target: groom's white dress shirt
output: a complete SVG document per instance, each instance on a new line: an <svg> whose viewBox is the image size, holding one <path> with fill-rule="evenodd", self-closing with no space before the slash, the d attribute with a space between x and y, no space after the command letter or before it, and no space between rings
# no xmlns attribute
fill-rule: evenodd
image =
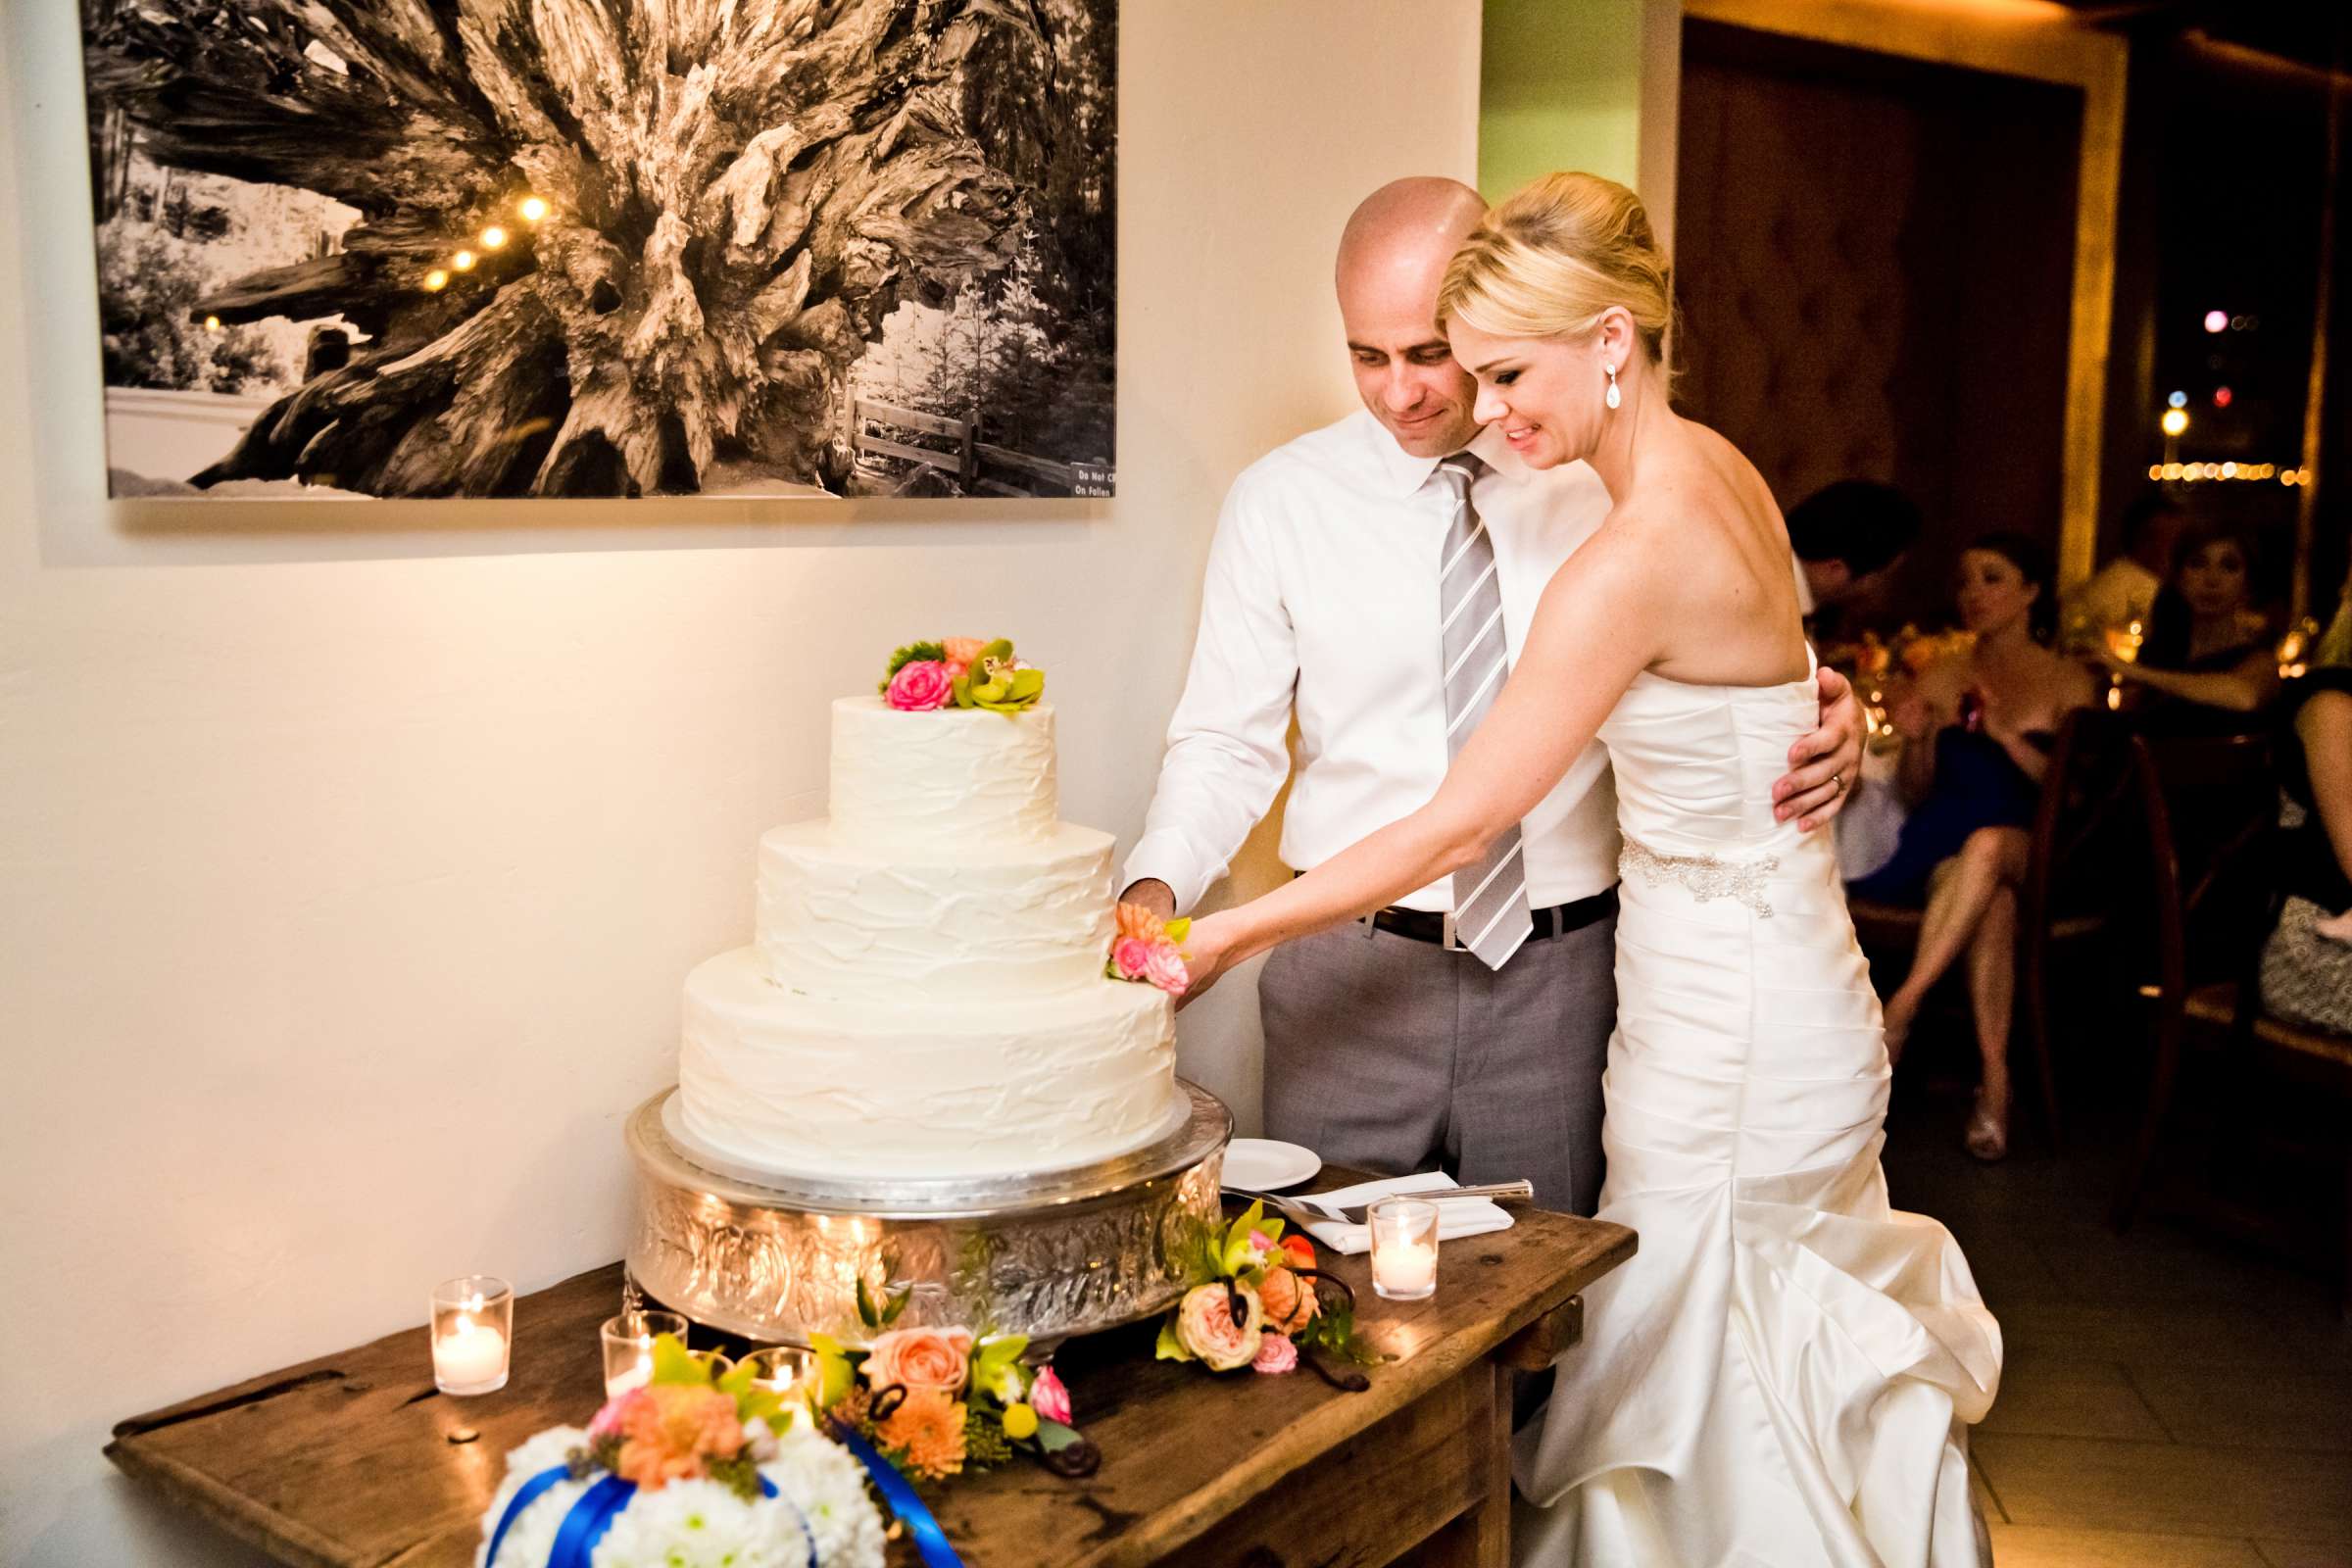
<svg viewBox="0 0 2352 1568"><path fill-rule="evenodd" d="M1288 865L1308 869L1429 801L1447 771L1438 576L1452 505L1433 459L1408 456L1371 415L1361 412L1280 447L1240 474L1227 496L1210 552L1197 644L1144 833L1125 864L1126 879L1157 878L1173 889L1179 910L1190 909L1219 877L1293 770L1287 736L1295 708L1300 748L1279 852ZM1515 661L1542 591L1566 557L1595 530L1610 506L1604 486L1584 463L1533 471L1490 428L1470 448L1492 466L1476 482L1470 499L1494 539L1507 650ZM1594 741L1522 823L1529 902L1537 909L1597 894L1615 884L1619 845L1605 749ZM1418 910L1453 907L1446 879L1397 901Z"/></svg>

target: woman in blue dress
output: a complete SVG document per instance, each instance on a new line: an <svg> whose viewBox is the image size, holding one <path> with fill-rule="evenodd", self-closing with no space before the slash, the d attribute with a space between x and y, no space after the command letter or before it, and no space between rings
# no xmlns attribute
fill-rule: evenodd
<svg viewBox="0 0 2352 1568"><path fill-rule="evenodd" d="M2017 889L2024 879L2033 822L2052 739L2066 712L2092 703L2096 686L2086 669L2046 646L2056 616L2051 568L2046 550L2022 534L1992 533L1976 540L1961 556L1956 605L1973 646L1932 666L1890 706L1889 717L1906 741L1897 784L1914 804L1890 860L1848 888L1854 898L1925 908L1911 971L1884 1004L1888 1054L1896 1057L1929 989L1965 956L1983 1073L1965 1142L1970 1152L1988 1161L2005 1155L2011 1101L2008 1044L2014 1003Z"/></svg>

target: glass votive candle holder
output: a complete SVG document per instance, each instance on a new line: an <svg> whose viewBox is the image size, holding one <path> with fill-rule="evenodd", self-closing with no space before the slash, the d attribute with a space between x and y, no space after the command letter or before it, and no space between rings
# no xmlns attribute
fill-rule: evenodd
<svg viewBox="0 0 2352 1568"><path fill-rule="evenodd" d="M814 1352L801 1348L779 1346L761 1348L749 1352L738 1365L752 1368L754 1387L785 1396L789 1399L797 1398L813 1375L817 1362Z"/></svg>
<svg viewBox="0 0 2352 1568"><path fill-rule="evenodd" d="M1375 1295L1391 1300L1426 1299L1435 1293L1439 1247L1439 1205L1426 1200L1393 1197L1374 1203L1367 1216Z"/></svg>
<svg viewBox="0 0 2352 1568"><path fill-rule="evenodd" d="M429 1333L436 1388L451 1396L481 1396L505 1387L509 1376L514 1292L507 1281L489 1276L467 1276L443 1282L431 1295Z"/></svg>
<svg viewBox="0 0 2352 1568"><path fill-rule="evenodd" d="M685 1343L688 1321L678 1313L655 1310L625 1311L606 1321L601 1328L605 1389L609 1399L647 1385L652 1380L654 1341L666 1333Z"/></svg>

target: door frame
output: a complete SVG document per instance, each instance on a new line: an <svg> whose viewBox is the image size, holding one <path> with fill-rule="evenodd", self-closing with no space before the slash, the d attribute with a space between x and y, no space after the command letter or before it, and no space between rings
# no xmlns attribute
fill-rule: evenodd
<svg viewBox="0 0 2352 1568"><path fill-rule="evenodd" d="M2071 585L2092 573L2098 533L2100 473L2115 286L2118 208L2126 113L2129 46L2124 38L2088 29L2049 0L1682 0L1683 17L1861 51L2057 84L2082 94L2061 472L2061 506L2057 562L2060 586Z"/></svg>

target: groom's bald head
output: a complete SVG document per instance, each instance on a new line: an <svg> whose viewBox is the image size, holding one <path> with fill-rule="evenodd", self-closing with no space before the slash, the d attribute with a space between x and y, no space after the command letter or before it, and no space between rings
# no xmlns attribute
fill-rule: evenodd
<svg viewBox="0 0 2352 1568"><path fill-rule="evenodd" d="M1429 458L1459 450L1476 433L1474 384L1454 362L1436 320L1436 301L1446 264L1486 214L1485 204L1474 189L1454 179L1416 175L1385 184L1357 206L1344 229L1334 273L1358 391L1368 409L1408 452Z"/></svg>
<svg viewBox="0 0 2352 1568"><path fill-rule="evenodd" d="M1337 270L1338 281L1344 296L1352 283L1410 264L1433 265L1441 280L1446 263L1485 217L1486 205L1476 190L1459 180L1436 176L1412 176L1389 182L1364 199L1352 213L1342 234ZM1434 316L1435 290L1433 279L1431 302Z"/></svg>

